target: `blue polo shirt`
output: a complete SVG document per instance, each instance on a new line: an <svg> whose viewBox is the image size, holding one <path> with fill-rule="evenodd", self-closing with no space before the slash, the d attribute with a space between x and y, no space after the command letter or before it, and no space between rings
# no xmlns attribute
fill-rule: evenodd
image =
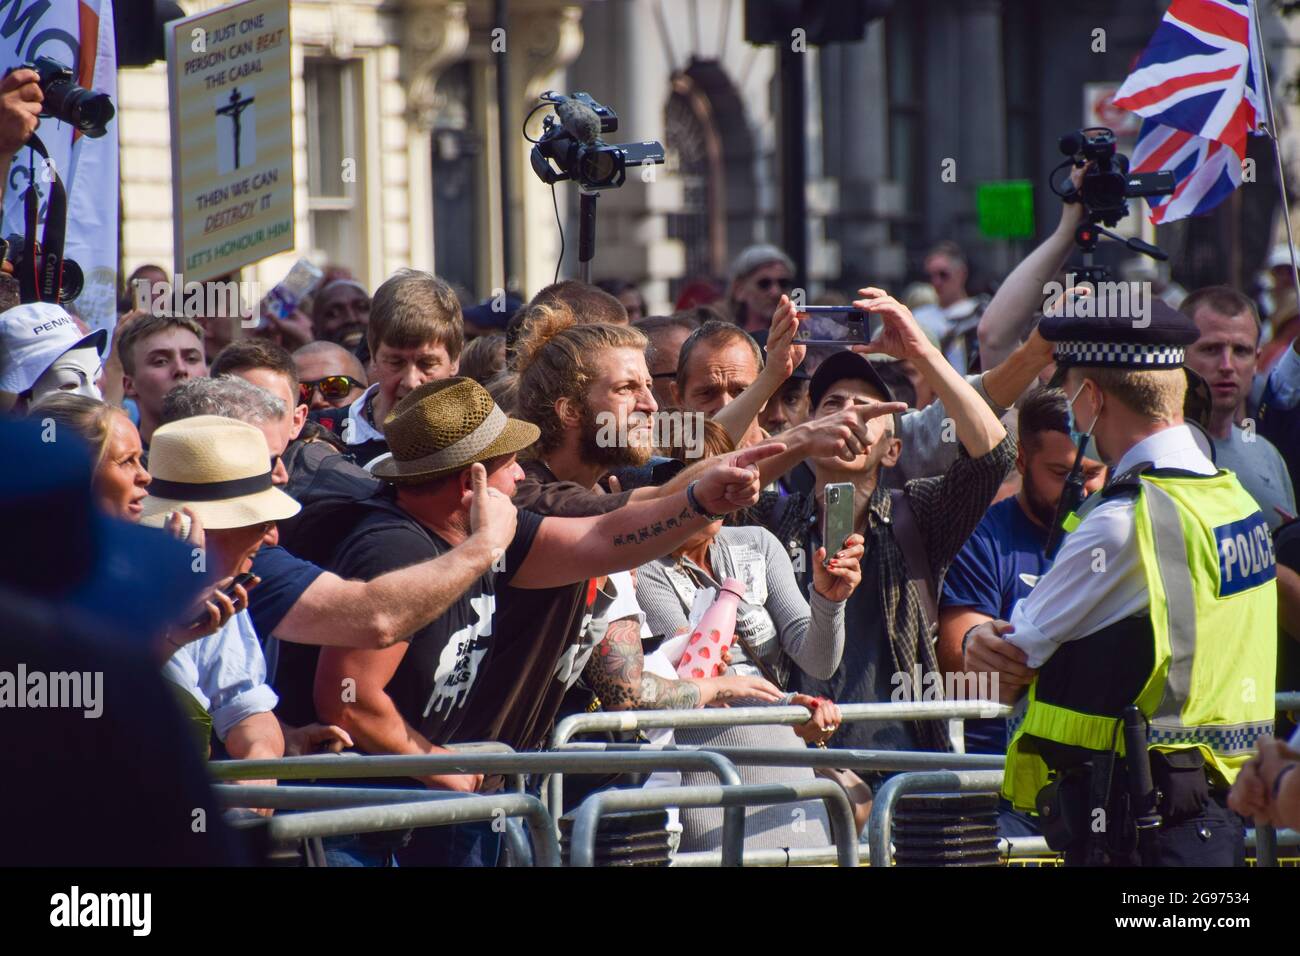
<svg viewBox="0 0 1300 956"><path fill-rule="evenodd" d="M1049 533L1028 518L1016 497L1003 500L990 508L947 571L940 601L941 607L967 607L996 619L1009 620L1014 605L1028 594L1052 563L1043 554ZM1006 722L1002 719L979 719L965 722L966 748L967 753L1005 753L1007 744Z"/></svg>
<svg viewBox="0 0 1300 956"><path fill-rule="evenodd" d="M293 555L280 545L270 547L262 547L254 554L251 571L262 579L259 584L249 591L249 614L256 632L262 643L267 661L268 682L275 686L278 674L279 652L278 642L272 640L276 628L301 596L323 571L320 567Z"/></svg>

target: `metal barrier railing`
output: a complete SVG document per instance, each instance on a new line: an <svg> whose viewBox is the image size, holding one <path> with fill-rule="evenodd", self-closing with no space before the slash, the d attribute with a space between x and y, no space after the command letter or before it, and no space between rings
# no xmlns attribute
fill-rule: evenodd
<svg viewBox="0 0 1300 956"><path fill-rule="evenodd" d="M382 805L313 811L273 817L267 826L271 840L287 842L307 838L409 829L519 817L527 818L536 860L542 866L559 867L560 859L554 821L538 799L528 794L506 793L492 796L458 795L449 798L393 803Z"/></svg>
<svg viewBox="0 0 1300 956"><path fill-rule="evenodd" d="M1000 791L1003 775L1001 770L984 771L932 771L900 774L886 781L875 794L867 828L871 867L888 867L892 865L892 848L891 843L893 814L898 798L906 794L921 792L983 792Z"/></svg>
<svg viewBox="0 0 1300 956"><path fill-rule="evenodd" d="M688 808L721 807L743 810L749 806L775 805L818 799L825 803L840 865L856 867L858 863L858 843L852 811L846 794L838 784L828 780L815 780L789 784L655 788L648 790L642 788L600 791L589 796L577 809L570 837L570 866L592 867L595 861L595 841L601 817L606 813L672 807ZM724 826L720 859L721 866L742 866L744 859L744 831L728 832Z"/></svg>
<svg viewBox="0 0 1300 956"><path fill-rule="evenodd" d="M691 727L709 727L779 725L794 725L810 720L810 711L802 706L777 706L771 707L709 708L690 710L657 710L601 712L574 714L558 722L552 736L552 751L560 751L576 734L607 731L624 732L648 729L677 729ZM844 722L1005 717L1011 714L1011 707L988 701L936 701L932 702L862 703L839 705ZM558 774L552 776L544 790L548 795L547 805L554 814L563 806L563 778Z"/></svg>
<svg viewBox="0 0 1300 956"><path fill-rule="evenodd" d="M225 807L263 808L291 810L326 809L430 800L451 799L466 795L452 791L355 787L310 787L222 784L214 784L212 790Z"/></svg>
<svg viewBox="0 0 1300 956"><path fill-rule="evenodd" d="M890 751L826 748L785 749L730 746L665 745L633 743L571 742L551 752L705 752L721 754L737 766L751 766L829 768L894 772L903 771L1003 769L1005 756L993 754L960 754L926 751Z"/></svg>
<svg viewBox="0 0 1300 956"><path fill-rule="evenodd" d="M213 784L214 793L225 807L252 807L278 809L321 809L431 800L455 799L463 795L452 791L355 787L303 787L224 784ZM517 866L532 866L535 858L527 832L515 817L505 817L505 837Z"/></svg>
<svg viewBox="0 0 1300 956"><path fill-rule="evenodd" d="M734 765L723 756L705 751L602 753L559 752L546 751L525 753L484 753L370 756L329 754L265 760L229 760L208 762L209 771L217 780L262 779L338 779L364 777L401 777L456 773L520 774L525 773L593 773L666 770L698 770L713 773L722 785L739 785L742 781ZM728 834L738 833L743 840L744 820L743 810L729 807L725 814L724 829Z"/></svg>

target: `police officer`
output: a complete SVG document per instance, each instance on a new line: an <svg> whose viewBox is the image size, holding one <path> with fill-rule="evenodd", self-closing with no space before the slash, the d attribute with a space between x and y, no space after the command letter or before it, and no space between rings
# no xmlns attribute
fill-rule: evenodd
<svg viewBox="0 0 1300 956"><path fill-rule="evenodd" d="M1018 809L1038 812L1050 845L1065 852L1067 865L1244 865L1244 821L1227 807L1227 792L1261 736L1272 732L1277 613L1275 561L1266 518L1232 473L1215 469L1183 420L1184 350L1199 334L1191 320L1155 299L1146 318L1047 317L1039 330L1053 345L1080 442L1089 434L1115 477L1078 512L1052 567L1006 621L989 621L970 630L963 641L967 669L996 674L1004 703L1018 699L1002 794ZM1123 741L1123 716L1130 704L1139 708L1138 760L1149 760L1155 790L1146 790L1151 806L1141 807L1129 773L1143 769Z"/></svg>

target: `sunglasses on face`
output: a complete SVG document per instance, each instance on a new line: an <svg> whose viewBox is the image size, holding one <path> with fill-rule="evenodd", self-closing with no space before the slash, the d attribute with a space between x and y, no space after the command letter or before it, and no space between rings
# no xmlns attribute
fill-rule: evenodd
<svg viewBox="0 0 1300 956"><path fill-rule="evenodd" d="M927 272L928 279L943 281L948 279L952 274L946 270L940 270L938 271Z"/></svg>
<svg viewBox="0 0 1300 956"><path fill-rule="evenodd" d="M772 289L774 285L779 286L782 290L792 288L793 280L788 277L778 278L768 277L764 277L756 280L756 286L761 290L766 292Z"/></svg>
<svg viewBox="0 0 1300 956"><path fill-rule="evenodd" d="M310 404L314 390L319 389L322 397L328 401L335 401L346 397L352 389L365 387L362 383L346 375L335 375L312 381L300 381L300 404Z"/></svg>

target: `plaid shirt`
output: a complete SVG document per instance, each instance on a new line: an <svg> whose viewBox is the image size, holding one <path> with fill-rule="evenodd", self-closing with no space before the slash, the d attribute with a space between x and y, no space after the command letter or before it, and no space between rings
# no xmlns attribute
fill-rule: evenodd
<svg viewBox="0 0 1300 956"><path fill-rule="evenodd" d="M938 595L947 568L981 520L1016 459L1017 442L1010 434L981 458L971 459L964 450L943 476L909 480L904 487L924 541ZM894 673L911 675L919 662L922 676L939 671L934 645L927 631L923 607L915 584L909 581L904 553L893 535L892 502L888 489L879 482L872 494L867 511L866 546L860 588L877 587L882 612L879 631L846 635L848 642L888 640ZM812 586L811 557L821 542L815 501L803 495L802 509L805 555L802 584ZM862 676L846 672L852 664L848 657L828 683L838 703L868 702ZM916 738L928 749L951 750L944 721L917 721L913 726ZM846 739L855 725L846 725ZM848 740L837 746L857 746Z"/></svg>

